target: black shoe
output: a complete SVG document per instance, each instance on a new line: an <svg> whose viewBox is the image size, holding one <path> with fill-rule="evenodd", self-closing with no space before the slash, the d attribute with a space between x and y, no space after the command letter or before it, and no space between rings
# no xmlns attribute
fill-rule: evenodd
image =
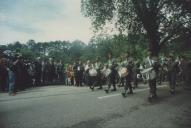
<svg viewBox="0 0 191 128"><path fill-rule="evenodd" d="M127 97L127 93L123 92L121 93L123 97Z"/></svg>
<svg viewBox="0 0 191 128"><path fill-rule="evenodd" d="M159 97L155 94L154 96L153 94L153 98L156 99Z"/></svg>
<svg viewBox="0 0 191 128"><path fill-rule="evenodd" d="M159 97L155 94L156 95L150 95L148 98L148 100L149 102L153 101L153 100L158 98Z"/></svg>
<svg viewBox="0 0 191 128"><path fill-rule="evenodd" d="M133 91L129 91L131 92L128 92L128 94L133 94Z"/></svg>
<svg viewBox="0 0 191 128"><path fill-rule="evenodd" d="M173 90L171 90L170 93L171 95L175 95L175 91Z"/></svg>
<svg viewBox="0 0 191 128"><path fill-rule="evenodd" d="M94 90L94 87L90 86L90 89L93 90Z"/></svg>
<svg viewBox="0 0 191 128"><path fill-rule="evenodd" d="M104 88L100 87L98 89L102 90Z"/></svg>
<svg viewBox="0 0 191 128"><path fill-rule="evenodd" d="M109 90L107 89L103 91L107 92L105 93L109 93Z"/></svg>
<svg viewBox="0 0 191 128"><path fill-rule="evenodd" d="M115 88L110 91L116 91L116 88Z"/></svg>
<svg viewBox="0 0 191 128"><path fill-rule="evenodd" d="M148 96L148 100L150 103L153 99L154 98L150 96L149 98Z"/></svg>

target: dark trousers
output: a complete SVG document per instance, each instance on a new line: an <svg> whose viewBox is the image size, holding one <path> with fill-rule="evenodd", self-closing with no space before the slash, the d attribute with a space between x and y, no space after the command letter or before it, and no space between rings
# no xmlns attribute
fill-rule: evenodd
<svg viewBox="0 0 191 128"><path fill-rule="evenodd" d="M100 86L98 87L102 88L102 83L101 76L101 72L98 72L97 76L90 76L90 85L89 83L90 87L94 87L93 88L96 86Z"/></svg>
<svg viewBox="0 0 191 128"><path fill-rule="evenodd" d="M83 78L83 74L81 73L77 73L76 76L76 86L82 86Z"/></svg>
<svg viewBox="0 0 191 128"><path fill-rule="evenodd" d="M134 76L133 80L134 84L134 88L137 88L138 86L138 81L137 74L134 74L133 78Z"/></svg>
<svg viewBox="0 0 191 128"><path fill-rule="evenodd" d="M100 86L98 87L102 88L102 81L101 76L102 78L101 73L101 71L99 70L97 70L97 74L98 72L96 79L96 86Z"/></svg>
<svg viewBox="0 0 191 128"><path fill-rule="evenodd" d="M120 79L120 85L123 86L124 86L124 84L125 78L123 77L121 78Z"/></svg>
<svg viewBox="0 0 191 128"><path fill-rule="evenodd" d="M148 81L149 82L150 94L152 96L156 96L156 79L153 79Z"/></svg>
<svg viewBox="0 0 191 128"><path fill-rule="evenodd" d="M109 81L108 86L108 91L111 87L112 84L114 90L116 90L116 81L117 71L116 70L112 70L112 72L108 77L108 83Z"/></svg>
<svg viewBox="0 0 191 128"><path fill-rule="evenodd" d="M115 88L116 90L116 85L115 80L111 80L110 78L108 85L108 89L110 89L112 84L114 90Z"/></svg>
<svg viewBox="0 0 191 128"><path fill-rule="evenodd" d="M176 74L169 74L169 81L170 89L171 91L175 91L176 81Z"/></svg>
<svg viewBox="0 0 191 128"><path fill-rule="evenodd" d="M88 72L87 70L84 74L84 82L86 85L90 85L90 77Z"/></svg>
<svg viewBox="0 0 191 128"><path fill-rule="evenodd" d="M126 80L126 82L124 88L126 92L129 88L130 93L131 91L132 93L132 88L131 79L130 75L127 75Z"/></svg>
<svg viewBox="0 0 191 128"><path fill-rule="evenodd" d="M6 91L8 83L7 78L8 77L0 76L1 78L0 79L0 83L1 89L2 91Z"/></svg>
<svg viewBox="0 0 191 128"><path fill-rule="evenodd" d="M97 80L96 76L89 76L89 84L90 88L94 88L96 85L96 78Z"/></svg>
<svg viewBox="0 0 191 128"><path fill-rule="evenodd" d="M40 86L41 84L41 73L36 73L35 76L35 86Z"/></svg>

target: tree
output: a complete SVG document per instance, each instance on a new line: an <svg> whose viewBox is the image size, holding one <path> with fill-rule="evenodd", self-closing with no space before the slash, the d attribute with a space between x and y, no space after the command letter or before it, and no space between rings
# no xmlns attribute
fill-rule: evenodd
<svg viewBox="0 0 191 128"><path fill-rule="evenodd" d="M82 42L78 40L75 40L75 41L71 43L71 47L69 49L70 55L74 60L79 59L81 59L79 58L83 55L83 51L86 45Z"/></svg>
<svg viewBox="0 0 191 128"><path fill-rule="evenodd" d="M148 47L151 52L154 56L157 56L162 48L164 47L166 43L172 39L177 37L186 31L190 30L189 25L191 22L191 17L190 13L185 11L177 4L175 4L175 0L81 0L81 6L82 12L86 17L90 17L93 25L96 30L101 29L109 22L114 22L119 31L126 34L131 33L146 33L148 41Z"/></svg>
<svg viewBox="0 0 191 128"><path fill-rule="evenodd" d="M177 3L177 6L179 6L184 10L189 12L190 14L191 12L191 0L173 0L176 5Z"/></svg>

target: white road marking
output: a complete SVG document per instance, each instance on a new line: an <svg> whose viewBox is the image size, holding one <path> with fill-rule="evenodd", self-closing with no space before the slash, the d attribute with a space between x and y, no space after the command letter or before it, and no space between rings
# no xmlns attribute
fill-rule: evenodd
<svg viewBox="0 0 191 128"><path fill-rule="evenodd" d="M103 99L117 96L121 96L121 93L117 93L117 94L106 95L104 96L98 97L98 99ZM136 93L138 92L142 92L148 90L149 90L149 88L144 88L146 89L141 89L133 91ZM164 85L160 86L157 86L157 88L167 87L166 86L168 85Z"/></svg>
<svg viewBox="0 0 191 128"><path fill-rule="evenodd" d="M98 97L98 99L102 99L112 97L122 95L120 94L111 94L113 95L109 95Z"/></svg>

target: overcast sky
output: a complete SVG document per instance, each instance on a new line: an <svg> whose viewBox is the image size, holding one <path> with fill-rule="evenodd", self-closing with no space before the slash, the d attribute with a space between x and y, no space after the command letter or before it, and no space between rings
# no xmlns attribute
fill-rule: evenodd
<svg viewBox="0 0 191 128"><path fill-rule="evenodd" d="M33 39L37 42L42 41L67 40L72 41L77 39L81 40L87 44L93 34L91 28L91 23L89 19L84 17L83 16L80 11L80 0L0 0L0 44L13 43L11 42L19 41L23 43L27 42L29 39Z"/></svg>

